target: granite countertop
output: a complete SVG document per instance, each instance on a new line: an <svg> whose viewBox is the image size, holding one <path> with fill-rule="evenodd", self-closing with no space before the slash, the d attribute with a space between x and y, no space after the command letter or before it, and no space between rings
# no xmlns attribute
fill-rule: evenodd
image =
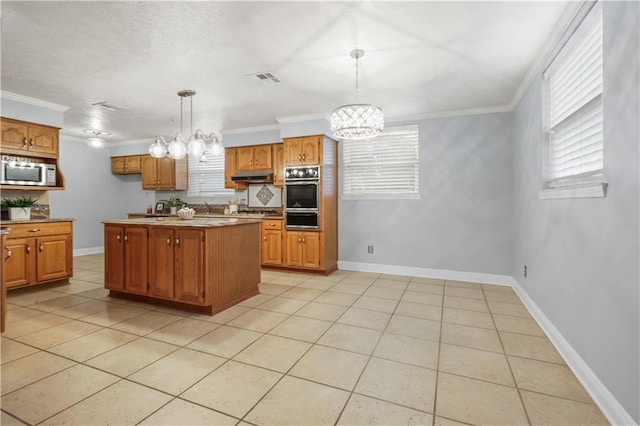
<svg viewBox="0 0 640 426"><path fill-rule="evenodd" d="M261 220L257 219L245 218L241 219L237 218L196 218L189 220L184 220L172 217L168 218L165 217L155 218L122 219L120 220L106 220L101 223L108 224L139 225L156 226L166 226L201 227L206 228L232 226L243 225L253 223L261 223Z"/></svg>
<svg viewBox="0 0 640 426"><path fill-rule="evenodd" d="M259 214L243 213L231 214L207 213L196 213L194 218L227 218L250 219L282 219L285 217L282 215L269 215ZM127 213L130 215L153 215L154 218L158 217L177 218L178 215L163 214L159 214L133 213Z"/></svg>
<svg viewBox="0 0 640 426"><path fill-rule="evenodd" d="M61 222L65 222L74 221L77 219L71 218L49 218L45 219L41 219L19 220L4 220L0 221L0 223L7 224L29 224L40 223Z"/></svg>

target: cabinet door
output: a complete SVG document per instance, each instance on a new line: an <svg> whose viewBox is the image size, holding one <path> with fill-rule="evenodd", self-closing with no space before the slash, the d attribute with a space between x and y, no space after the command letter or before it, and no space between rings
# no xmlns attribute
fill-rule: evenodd
<svg viewBox="0 0 640 426"><path fill-rule="evenodd" d="M44 126L34 125L29 125L29 151L41 155L46 155L50 157L54 157L57 156L58 150L58 136L59 132L58 129Z"/></svg>
<svg viewBox="0 0 640 426"><path fill-rule="evenodd" d="M320 147L321 142L320 137L309 137L305 138L302 138L302 160L303 164L312 165L317 165L321 164L320 153L321 152Z"/></svg>
<svg viewBox="0 0 640 426"><path fill-rule="evenodd" d="M286 266L302 266L303 262L302 255L302 233L295 231L286 231Z"/></svg>
<svg viewBox="0 0 640 426"><path fill-rule="evenodd" d="M268 144L269 145L258 145L253 147L253 169L259 170L268 169L272 169L273 164L272 157L272 145Z"/></svg>
<svg viewBox="0 0 640 426"><path fill-rule="evenodd" d="M284 187L284 152L283 143L273 145L273 160L274 182L274 187Z"/></svg>
<svg viewBox="0 0 640 426"><path fill-rule="evenodd" d="M254 168L253 147L242 147L236 148L237 154L237 171L243 171L251 170Z"/></svg>
<svg viewBox="0 0 640 426"><path fill-rule="evenodd" d="M8 288L30 284L35 281L35 277L36 263L35 264L36 254L35 247L36 241L32 238L27 239L6 239L5 249L3 255L3 265L6 287Z"/></svg>
<svg viewBox="0 0 640 426"><path fill-rule="evenodd" d="M153 190L157 189L157 166L156 159L149 155L145 155L141 157L142 169L142 188L148 190Z"/></svg>
<svg viewBox="0 0 640 426"><path fill-rule="evenodd" d="M156 159L157 163L157 176L158 184L157 189L163 190L171 190L175 188L175 164L173 159L166 157Z"/></svg>
<svg viewBox="0 0 640 426"><path fill-rule="evenodd" d="M262 253L262 264L267 265L282 265L282 231L278 230L263 230Z"/></svg>
<svg viewBox="0 0 640 426"><path fill-rule="evenodd" d="M2 118L1 131L2 133L1 138L2 148L12 149L27 150L28 148L28 127L26 124L3 119Z"/></svg>
<svg viewBox="0 0 640 426"><path fill-rule="evenodd" d="M195 229L176 229L175 264L175 275L176 279L175 292L175 297L177 301L195 304L204 304L205 297L204 290L204 269L205 265L204 242L204 231Z"/></svg>
<svg viewBox="0 0 640 426"><path fill-rule="evenodd" d="M141 157L138 155L134 155L132 156L128 156L124 157L124 169L126 173L132 174L141 173Z"/></svg>
<svg viewBox="0 0 640 426"><path fill-rule="evenodd" d="M59 235L57 236L51 236L39 237L37 240L38 249L36 275L37 281L44 281L65 278L71 276L71 269L72 261L71 248L72 244L70 235Z"/></svg>
<svg viewBox="0 0 640 426"><path fill-rule="evenodd" d="M285 167L288 166L300 165L303 164L302 157L302 138L290 138L292 139L287 139L283 142L284 152L284 163Z"/></svg>
<svg viewBox="0 0 640 426"><path fill-rule="evenodd" d="M113 174L123 174L125 171L125 163L126 165L125 157L112 157L111 160L111 169Z"/></svg>
<svg viewBox="0 0 640 426"><path fill-rule="evenodd" d="M320 264L320 233L314 232L307 232L303 233L302 240L302 266L308 268L319 268Z"/></svg>
<svg viewBox="0 0 640 426"><path fill-rule="evenodd" d="M126 291L134 293L146 294L148 289L148 275L147 266L148 250L147 227L141 227L129 226L125 228L124 240L125 244L124 269L125 273L124 286Z"/></svg>
<svg viewBox="0 0 640 426"><path fill-rule="evenodd" d="M225 148L225 188L235 188L235 183L231 179L232 176L236 174L237 168L237 152L236 148Z"/></svg>
<svg viewBox="0 0 640 426"><path fill-rule="evenodd" d="M174 229L164 227L162 228L149 228L149 253L148 258L149 272L149 294L154 296L173 299L174 295Z"/></svg>
<svg viewBox="0 0 640 426"><path fill-rule="evenodd" d="M111 225L106 225L104 238L105 244L104 262L105 280L105 288L117 290L124 290L124 227Z"/></svg>

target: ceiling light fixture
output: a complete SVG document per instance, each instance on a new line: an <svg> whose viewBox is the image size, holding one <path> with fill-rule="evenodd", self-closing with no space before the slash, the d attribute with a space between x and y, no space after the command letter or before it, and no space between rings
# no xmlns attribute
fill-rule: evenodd
<svg viewBox="0 0 640 426"><path fill-rule="evenodd" d="M172 159L182 159L188 154L197 157L201 157L207 148L206 143L211 141L211 152L220 152L221 143L218 136L213 132L206 136L202 130L197 130L193 134L193 96L197 93L193 90L186 89L177 93L180 98L180 132L176 134L173 140L168 145L163 136L159 136L149 148L149 152L152 157L161 158L168 154ZM186 144L183 135L183 104L184 98L190 98L190 124L191 124L189 141Z"/></svg>
<svg viewBox="0 0 640 426"><path fill-rule="evenodd" d="M379 135L383 132L384 126L384 116L381 108L373 105L354 103L356 104L345 105L335 109L332 113L330 119L331 130L334 137L341 139L360 139L371 138ZM360 49L351 50L350 56L356 60L356 85L355 87L356 103L358 99L359 80L359 59L364 56L364 51Z"/></svg>
<svg viewBox="0 0 640 426"><path fill-rule="evenodd" d="M87 143L90 147L99 149L106 147L106 142L103 136L111 135L111 133L105 131L95 130L83 130L85 133L93 135L92 137L88 138Z"/></svg>

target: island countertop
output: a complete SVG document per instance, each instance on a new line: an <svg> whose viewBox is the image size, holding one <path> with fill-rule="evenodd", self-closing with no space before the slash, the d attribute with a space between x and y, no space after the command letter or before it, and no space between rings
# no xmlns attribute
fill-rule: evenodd
<svg viewBox="0 0 640 426"><path fill-rule="evenodd" d="M106 220L101 223L108 224L135 225L157 226L184 227L212 228L243 225L263 222L259 219L240 218L196 218L187 220L171 217L156 217L152 218L121 219L117 220Z"/></svg>

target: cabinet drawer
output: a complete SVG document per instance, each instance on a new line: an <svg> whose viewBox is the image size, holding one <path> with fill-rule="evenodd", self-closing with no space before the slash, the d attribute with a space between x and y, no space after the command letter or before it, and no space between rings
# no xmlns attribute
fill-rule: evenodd
<svg viewBox="0 0 640 426"><path fill-rule="evenodd" d="M283 220L269 219L263 219L262 226L262 230L281 230L282 228L282 224Z"/></svg>
<svg viewBox="0 0 640 426"><path fill-rule="evenodd" d="M9 238L17 238L36 237L50 235L72 234L72 222L51 222L49 223L17 224L11 224L11 233L9 234Z"/></svg>

